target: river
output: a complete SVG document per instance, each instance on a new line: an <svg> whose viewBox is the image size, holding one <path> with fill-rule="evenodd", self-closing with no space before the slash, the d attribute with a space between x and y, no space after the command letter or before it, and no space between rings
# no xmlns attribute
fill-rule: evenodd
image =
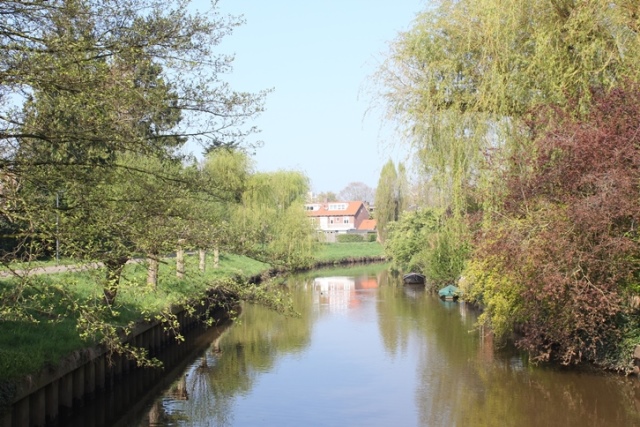
<svg viewBox="0 0 640 427"><path fill-rule="evenodd" d="M141 407L111 425L147 426L532 426L640 426L640 382L638 378L532 366L525 357L511 349L495 349L490 334L480 333L475 326L478 313L463 303L443 302L423 287L405 286L382 265L370 265L340 270L324 270L291 278L287 284L299 314L296 318L282 316L264 308L252 305L245 306L238 321L218 333L179 370L161 390L144 398Z"/></svg>

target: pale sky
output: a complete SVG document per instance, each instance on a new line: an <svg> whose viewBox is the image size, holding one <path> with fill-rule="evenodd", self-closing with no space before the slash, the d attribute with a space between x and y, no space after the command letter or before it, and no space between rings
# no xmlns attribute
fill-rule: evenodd
<svg viewBox="0 0 640 427"><path fill-rule="evenodd" d="M233 73L227 77L236 91L253 91L274 88L266 101L266 111L254 122L262 131L256 138L265 142L254 157L257 171L298 170L309 176L313 192L331 191L337 193L352 182L362 182L375 189L382 166L391 158L395 161L405 161L406 153L390 130L393 126L385 125L381 131L381 113L366 113L372 105L371 97L367 92L371 76L384 58L389 44L399 32L409 28L416 14L425 8L426 0L220 0L219 9L222 14L243 15L247 23L237 29L219 45L222 52L235 54ZM205 0L193 0L199 4Z"/></svg>

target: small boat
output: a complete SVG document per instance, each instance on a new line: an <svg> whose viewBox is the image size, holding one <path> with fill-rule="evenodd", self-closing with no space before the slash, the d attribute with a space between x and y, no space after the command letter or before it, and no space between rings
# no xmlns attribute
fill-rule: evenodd
<svg viewBox="0 0 640 427"><path fill-rule="evenodd" d="M453 301L458 299L459 297L459 290L456 286L452 285L448 285L438 291L440 298L446 301Z"/></svg>
<svg viewBox="0 0 640 427"><path fill-rule="evenodd" d="M403 277L403 282L406 284L424 284L425 282L425 276L421 274L413 272L411 273L405 274Z"/></svg>

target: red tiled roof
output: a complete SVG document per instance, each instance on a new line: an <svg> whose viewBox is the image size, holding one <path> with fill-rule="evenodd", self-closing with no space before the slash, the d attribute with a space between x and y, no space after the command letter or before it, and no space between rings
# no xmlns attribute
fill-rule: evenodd
<svg viewBox="0 0 640 427"><path fill-rule="evenodd" d="M358 226L358 230L376 230L377 225L377 221L374 219L366 219L368 220L363 220L359 227Z"/></svg>
<svg viewBox="0 0 640 427"><path fill-rule="evenodd" d="M362 201L351 201L347 202L337 202L315 203L309 203L304 206L316 206L320 208L316 210L307 210L306 214L311 217L334 216L355 216L360 208L360 207L364 205ZM342 204L347 204L346 209L330 209L328 208Z"/></svg>

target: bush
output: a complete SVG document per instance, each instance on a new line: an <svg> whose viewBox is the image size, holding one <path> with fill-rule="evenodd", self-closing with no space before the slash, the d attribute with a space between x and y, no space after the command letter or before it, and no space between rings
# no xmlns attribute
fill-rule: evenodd
<svg viewBox="0 0 640 427"><path fill-rule="evenodd" d="M339 234L336 236L336 240L338 243L357 242L363 242L364 240L364 236L357 234Z"/></svg>
<svg viewBox="0 0 640 427"><path fill-rule="evenodd" d="M640 266L637 225L640 221L638 194L640 190L640 148L637 142L637 134L640 123L640 89L633 87L593 93L595 102L588 115L557 113L542 109L531 123L531 129L542 129L527 156L513 159L511 173L505 176L508 193L499 213L478 238L474 261L481 264L488 274L478 276L473 291L484 302L487 321L500 325L509 319L517 323L521 332L515 344L531 354L535 360L555 360L567 365L588 362L603 363L610 350L624 341L628 320L638 315L630 311L625 300L636 291ZM638 343L635 338L628 346ZM526 176L520 171L531 171Z"/></svg>

